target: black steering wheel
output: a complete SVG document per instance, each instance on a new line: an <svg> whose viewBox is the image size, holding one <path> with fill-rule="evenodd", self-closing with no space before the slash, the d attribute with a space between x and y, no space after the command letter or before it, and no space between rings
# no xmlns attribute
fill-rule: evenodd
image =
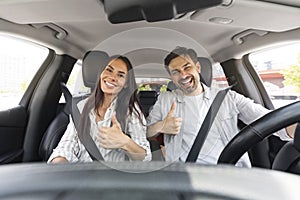
<svg viewBox="0 0 300 200"><path fill-rule="evenodd" d="M223 150L218 160L218 164L224 163L229 164L235 164L241 157L245 153L252 147L259 142L271 135L275 132L279 130L295 123L300 122L300 101L298 101L293 103L275 110L269 113L250 124L242 129L226 146ZM299 133L294 135L296 140L296 136L300 137Z"/></svg>

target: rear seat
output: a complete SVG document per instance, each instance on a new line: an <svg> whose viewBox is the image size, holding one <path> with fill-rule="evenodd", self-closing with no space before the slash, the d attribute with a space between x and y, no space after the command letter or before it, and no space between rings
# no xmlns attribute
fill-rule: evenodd
<svg viewBox="0 0 300 200"><path fill-rule="evenodd" d="M155 103L159 94L158 92L154 91L139 91L138 95L140 102L142 108L141 108L146 118L149 114L149 111L150 113L152 107Z"/></svg>
<svg viewBox="0 0 300 200"><path fill-rule="evenodd" d="M159 94L159 93L153 90L154 91L139 91L138 95L141 106L141 108L146 118L148 116L152 108L156 101ZM160 136L156 137L158 138L153 138L147 140L149 141L152 154L152 160L155 161L163 161L164 159L161 152L160 143L159 141L162 141L162 139L159 140L157 139L162 137Z"/></svg>

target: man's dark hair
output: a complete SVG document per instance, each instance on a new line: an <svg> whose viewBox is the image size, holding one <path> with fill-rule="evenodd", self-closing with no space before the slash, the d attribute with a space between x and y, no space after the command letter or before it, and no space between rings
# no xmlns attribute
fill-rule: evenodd
<svg viewBox="0 0 300 200"><path fill-rule="evenodd" d="M173 51L168 54L164 60L165 67L168 73L170 74L169 65L171 61L179 56L189 56L194 63L196 64L198 61L196 52L192 49L188 49L184 47L179 47L178 45Z"/></svg>

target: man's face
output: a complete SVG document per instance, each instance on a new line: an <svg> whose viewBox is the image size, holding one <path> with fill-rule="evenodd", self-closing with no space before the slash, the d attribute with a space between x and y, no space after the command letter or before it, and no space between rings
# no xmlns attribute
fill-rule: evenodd
<svg viewBox="0 0 300 200"><path fill-rule="evenodd" d="M199 77L200 69L201 68L199 62L195 63L193 62L189 56L179 56L170 61L169 67L171 78L177 87L183 91L185 95L192 96L194 96L200 94L202 90L200 83L200 75Z"/></svg>

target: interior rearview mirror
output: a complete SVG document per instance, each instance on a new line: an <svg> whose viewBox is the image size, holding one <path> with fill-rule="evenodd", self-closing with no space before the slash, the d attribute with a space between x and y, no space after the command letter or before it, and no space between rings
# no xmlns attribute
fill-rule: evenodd
<svg viewBox="0 0 300 200"><path fill-rule="evenodd" d="M107 13L108 18L111 23L121 23L137 21L145 20L149 22L153 22L165 20L172 19L181 14L193 11L207 8L211 7L216 6L222 3L222 0L104 0L104 4L106 15Z"/></svg>

